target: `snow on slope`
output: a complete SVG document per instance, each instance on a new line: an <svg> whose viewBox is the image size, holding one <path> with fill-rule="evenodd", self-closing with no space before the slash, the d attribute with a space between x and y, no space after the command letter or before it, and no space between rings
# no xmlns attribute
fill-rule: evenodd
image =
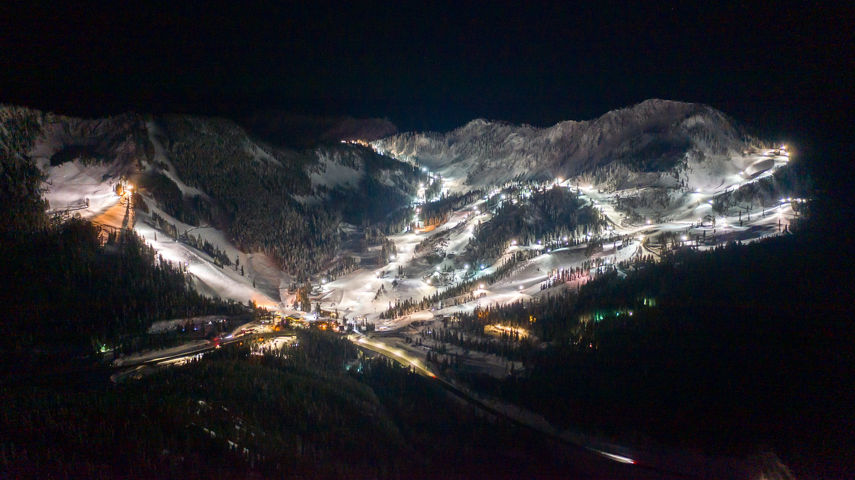
<svg viewBox="0 0 855 480"><path fill-rule="evenodd" d="M139 116L132 114L127 114L101 119L90 120L49 114L42 114L40 120L41 131L28 154L33 158L50 159L55 155L70 147L78 147L81 155L97 159L117 160L124 163L134 159L142 154L140 145L137 140L144 132Z"/></svg>
<svg viewBox="0 0 855 480"><path fill-rule="evenodd" d="M403 133L372 142L375 148L394 157L420 163L448 177L465 177L469 185L484 186L516 179L544 180L558 177L569 178L618 164L633 172L665 173L684 163L699 172L699 177L718 175L718 170L732 158L742 155L744 151L762 146L761 142L745 135L721 112L703 105L653 99L628 108L611 111L592 121L564 121L546 129L525 125L520 126L478 119L448 133Z"/></svg>
<svg viewBox="0 0 855 480"><path fill-rule="evenodd" d="M179 177L174 166L169 159L162 143L165 136L160 127L156 122L150 120L146 122L146 128L148 139L153 148L153 153L152 164L155 165L165 166L165 168L160 168L160 173L162 173L174 183L185 197L202 196L207 199L211 199L205 193L184 183Z"/></svg>
<svg viewBox="0 0 855 480"><path fill-rule="evenodd" d="M32 139L32 145L27 154L46 175L44 198L48 200L50 210L57 211L72 208L84 218L91 218L116 204L120 199L113 189L121 176L130 174L134 170L133 159L142 152L136 140L141 132L137 116L130 114L95 120L80 119L50 114L40 115L40 133Z"/></svg>
<svg viewBox="0 0 855 480"><path fill-rule="evenodd" d="M50 211L60 211L68 209L73 209L84 218L91 218L116 204L120 198L116 193L114 188L119 176L125 171L124 165L119 161L103 164L87 166L78 161L73 161L52 168L46 161L37 163L47 175L46 183L47 188L43 195L49 203Z"/></svg>
<svg viewBox="0 0 855 480"><path fill-rule="evenodd" d="M786 164L786 155L759 148L760 142L742 135L723 114L705 106L658 100L652 100L584 122L565 121L545 129L476 120L448 134L402 134L375 142L372 147L405 160L415 160L443 173L445 183L462 189L520 178L576 177L590 200L598 202L623 233L654 229L682 231L711 210L709 202L718 193L768 175L776 167ZM100 120L81 120L35 112L41 129L27 153L48 173L48 198L55 209L89 197L90 207L83 215L93 216L119 201L112 188L117 178L140 167L160 171L174 182L185 197L209 196L201 189L188 186L177 173L164 147L166 139L156 122L129 115ZM272 259L262 254L238 252L225 233L211 226L186 225L166 214L149 195L145 197L150 208L171 223L210 242L232 259L239 257L247 275L228 267L217 267L206 253L171 239L161 231L156 238L150 215L138 214L136 228L165 258L187 264L201 291L244 302L250 299L269 306L291 302L286 288L292 279L278 269ZM426 280L434 267L421 261L413 249L426 235L406 233L392 236L399 255L380 268L359 270L326 284L323 305L373 319L392 302L412 298L417 300L438 290ZM367 148L333 145L299 153L312 159L303 166L311 181L312 201L323 202L328 190L359 188L361 178L369 174L386 186L402 186L401 172L388 167ZM490 298L509 300L536 294L549 269L579 265L578 252L556 252L531 261L506 281L494 286ZM478 220L489 221L489 213L472 216L473 204L451 215L448 222L426 236L445 235L447 254L462 254ZM617 192L644 195L652 188L669 190L669 203L663 208L642 207L636 210L664 223L648 226L622 217L615 207ZM240 141L255 163L276 164L287 160L278 149L273 156L265 146L244 136ZM604 178L614 178L623 171L624 184L615 184L606 192L597 192ZM82 157L50 167L53 156L70 154ZM752 234L737 224L738 218L724 218L735 234ZM763 218L764 234L775 230L775 220ZM392 281L398 266L407 273L394 287ZM18 114L0 108L0 116ZM595 185L586 189L585 178ZM489 265L480 275L492 271Z"/></svg>
<svg viewBox="0 0 855 480"><path fill-rule="evenodd" d="M196 289L204 294L245 303L250 300L270 308L276 308L280 302L280 279L276 278L271 279L269 273L263 269L256 270L253 265L264 264L254 257L264 254L243 254L237 251L230 242L226 241L222 233L212 228L191 230L192 228L170 217L166 213L153 208L157 213L178 226L192 231L193 235L199 235L225 251L233 258L238 255L245 267L245 276L229 267L217 267L209 255L185 244L174 240L162 232L156 231L147 220L147 216L141 215L134 227L135 231L164 258L172 262L185 266L194 278ZM256 279L256 286L253 286L253 279ZM280 275L286 274L276 271Z"/></svg>
<svg viewBox="0 0 855 480"><path fill-rule="evenodd" d="M402 164L386 157L382 157L370 148L357 144L344 142L339 144L315 147L308 153L314 161L305 168L310 177L312 194L305 196L294 196L298 201L308 204L318 204L328 200L330 191L336 190L340 192L349 190L354 191L359 190L363 181L369 177L380 184L403 193L415 189L413 180L403 173L412 166Z"/></svg>
<svg viewBox="0 0 855 480"><path fill-rule="evenodd" d="M73 213L86 218L95 218L119 204L121 197L114 192L120 177L133 175L140 167L161 169L157 165L165 166L163 173L171 178L186 196L206 195L200 191L184 184L176 174L160 143L156 126L153 122L143 122L142 118L131 114L96 120L88 120L43 113L15 107L1 107L0 114L3 120L3 134L10 133L11 122L23 122L24 117L32 120L33 126L27 130L28 138L14 138L4 135L3 149L15 151L18 146L27 145L27 151L17 153L29 157L45 173L44 194L53 212L73 208ZM179 227L181 231L189 230L216 245L232 259L239 255L246 268L246 277L228 268L217 268L208 255L172 239L161 231L159 237L151 226L150 215L137 211L134 229L165 258L186 266L196 279L197 288L204 293L245 302L252 299L263 305L274 306L280 302L280 289L283 274L277 270L270 272L270 261L261 254L245 254L234 248L223 233L212 228L199 228L183 224L159 209L152 198L147 199L149 208ZM145 138L154 148L152 162L148 162L149 153L145 151ZM252 286L254 278L258 287Z"/></svg>
<svg viewBox="0 0 855 480"><path fill-rule="evenodd" d="M707 106L651 99L632 107L611 112L588 122L563 122L546 129L477 120L449 133L405 133L373 142L374 149L403 160L417 162L443 175L444 182L458 190L489 186L496 195L496 185L513 180L564 180L556 183L582 193L582 198L605 214L611 223L609 234L630 236L636 239L619 249L614 244L596 257L614 264L635 255L649 254L638 239L664 232L696 238L692 235L716 235L720 240L737 239L748 241L781 232L778 222L791 222L795 214L787 202L776 205L773 217L768 207L753 206L751 221L744 221L735 211L713 212L712 202L719 195L762 179L788 164L789 155L785 148L765 148L763 143L745 135L723 114ZM427 238L443 238L445 254L461 255L473 233L471 212L481 203L477 201L451 214L447 222L428 234L409 233L391 236L399 255L381 268L356 271L324 287L328 291L338 290L335 301L342 310L376 321L379 330L397 328L410 322L412 315L387 321L377 318L384 304L410 298L417 299L438 290L426 280L434 269L412 254L414 245ZM554 269L574 269L588 261L583 246L544 252L523 263L506 278L479 291L479 299L419 315L449 314L493 303L503 303L543 295L540 287ZM392 289L390 276L401 266L407 278ZM467 273L457 264L453 273L456 283ZM476 279L495 270L498 261L477 273ZM718 217L718 225L701 226L701 219ZM486 211L477 216L478 220L489 221L491 216ZM374 300L378 288L385 285L387 290ZM511 248L539 249L538 244Z"/></svg>
<svg viewBox="0 0 855 480"><path fill-rule="evenodd" d="M332 189L339 187L355 188L365 171L364 162L351 150L347 150L323 148L314 149L318 163L309 168L313 190L320 186Z"/></svg>

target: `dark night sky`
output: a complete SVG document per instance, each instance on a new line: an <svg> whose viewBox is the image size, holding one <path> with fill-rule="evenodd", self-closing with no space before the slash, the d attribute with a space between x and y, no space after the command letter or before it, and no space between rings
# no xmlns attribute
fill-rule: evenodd
<svg viewBox="0 0 855 480"><path fill-rule="evenodd" d="M38 2L0 6L0 101L67 113L97 115L131 109L141 112L181 111L214 114L239 114L264 107L309 113L388 117L402 129L450 129L478 116L544 126L565 119L585 119L653 97L708 103L754 127L759 133L817 141L831 128L846 125L853 102L852 79L853 8L831 5L844 2L767 2L766 8L742 3L640 2L632 4L597 1L579 5L568 2L418 2L415 8L398 3L346 5L311 2L268 2L268 7L179 2L129 9L90 4L40 7Z"/></svg>

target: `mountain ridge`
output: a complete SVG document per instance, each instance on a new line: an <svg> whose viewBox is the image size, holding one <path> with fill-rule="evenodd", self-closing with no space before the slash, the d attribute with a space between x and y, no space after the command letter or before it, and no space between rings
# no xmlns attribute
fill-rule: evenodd
<svg viewBox="0 0 855 480"><path fill-rule="evenodd" d="M467 176L467 183L475 187L517 179L540 180L561 176L566 178L592 172L616 160L636 171L665 171L682 161L713 156L737 155L751 148L760 148L767 144L747 134L744 128L725 114L707 105L657 99L649 99L632 106L608 112L594 119L582 121L568 120L543 128L478 118L448 132L408 132L394 135L372 142L377 149L394 157L418 162L438 171Z"/></svg>
<svg viewBox="0 0 855 480"><path fill-rule="evenodd" d="M0 107L0 153L4 155L3 175L7 158L40 169L42 177L37 195L44 197L49 213L78 214L94 220L115 207L117 192L131 183L142 196L136 204L143 210L138 218L178 238L187 230L208 225L227 233L227 239L244 252L263 252L277 261L279 267L300 278L340 262L337 250L343 224L375 225L382 229L400 221L396 212L415 192L419 174L412 166L381 155L362 145L332 141L301 149L268 143L238 122L227 118L190 115L147 115L130 112L100 119L75 118L18 106L4 105ZM331 124L341 132L360 128L358 120L350 119ZM150 206L157 216L146 221Z"/></svg>

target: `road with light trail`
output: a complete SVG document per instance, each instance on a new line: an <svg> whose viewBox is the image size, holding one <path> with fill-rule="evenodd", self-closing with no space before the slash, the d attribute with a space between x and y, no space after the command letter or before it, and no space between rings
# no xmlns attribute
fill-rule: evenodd
<svg viewBox="0 0 855 480"><path fill-rule="evenodd" d="M723 475L720 468L716 468L717 474L710 476L698 474L696 470L688 468L673 469L665 468L620 454L630 449L619 447L609 451L583 444L564 435L553 427L536 423L522 415L514 415L513 409L500 409L490 405L467 390L437 375L428 368L422 360L407 354L404 349L389 346L379 341L360 334L353 334L346 337L357 347L377 353L393 360L406 367L412 368L415 373L436 381L446 390L492 416L505 419L518 426L532 430L570 448L567 453L580 471L567 474L573 479L575 473L584 478L673 479L730 478ZM736 478L736 474L729 477Z"/></svg>

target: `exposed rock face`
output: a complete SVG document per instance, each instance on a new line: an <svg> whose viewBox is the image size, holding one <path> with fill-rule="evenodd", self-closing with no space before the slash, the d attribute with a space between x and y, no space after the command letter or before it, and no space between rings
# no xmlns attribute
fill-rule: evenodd
<svg viewBox="0 0 855 480"><path fill-rule="evenodd" d="M397 158L414 160L440 172L466 176L468 184L476 186L499 183L514 179L542 179L590 174L613 164L637 173L667 172L690 161L719 156L740 155L744 150L760 145L759 141L746 135L723 113L704 105L652 99L628 108L611 111L594 120L561 122L551 127L542 128L476 119L455 130L445 133L403 133L372 142L376 148Z"/></svg>

